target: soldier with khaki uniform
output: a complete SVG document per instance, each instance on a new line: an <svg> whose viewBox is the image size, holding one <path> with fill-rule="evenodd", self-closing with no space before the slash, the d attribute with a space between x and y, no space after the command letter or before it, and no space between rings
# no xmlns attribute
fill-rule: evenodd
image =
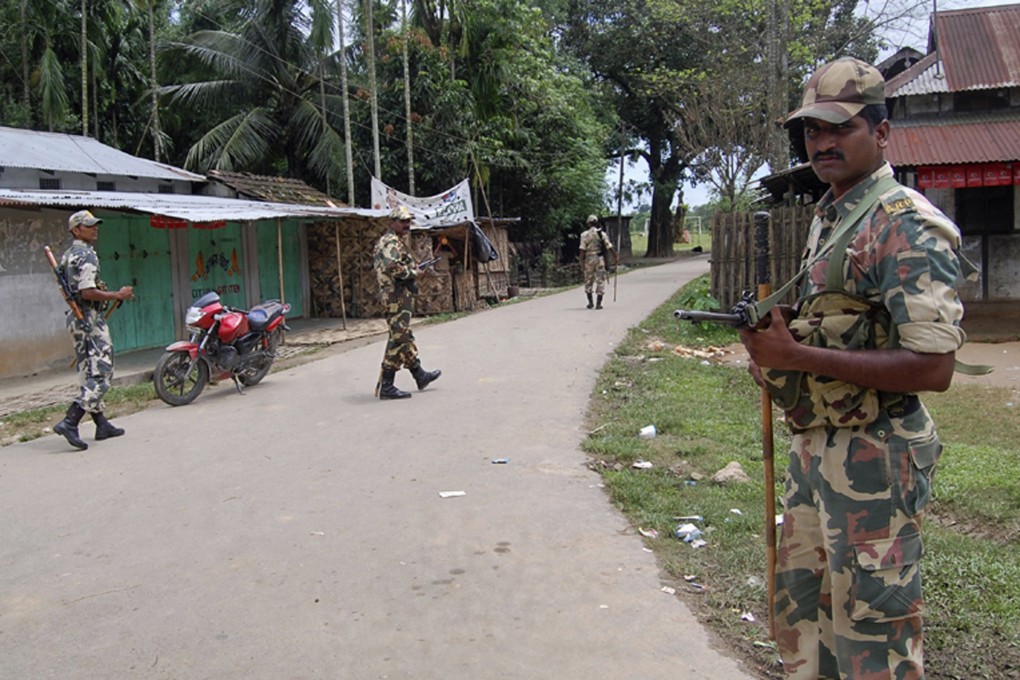
<svg viewBox="0 0 1020 680"><path fill-rule="evenodd" d="M408 398L413 395L394 386L395 373L403 367L407 367L414 378L419 391L440 377L441 371L426 371L422 368L413 334L410 327L414 309L414 297L418 291L416 280L420 269L403 241L409 231L413 220L411 212L404 206L398 206L390 212L390 226L377 242L374 252L373 262L386 308L389 331L389 337L383 360L378 395L380 399L397 399Z"/></svg>
<svg viewBox="0 0 1020 680"><path fill-rule="evenodd" d="M586 220L587 228L581 235L579 247L584 279L584 288L588 303L587 308L602 309L602 300L604 295L607 276L606 267L606 259L609 253L613 253L618 266L619 259L608 237L603 230L599 228L599 221L597 216L591 214ZM598 300L593 303L593 288Z"/></svg>
<svg viewBox="0 0 1020 680"><path fill-rule="evenodd" d="M69 230L74 239L71 245L62 255L60 266L63 270L75 301L84 316L80 321L68 310L65 323L73 339L80 394L68 408L65 418L54 426L54 431L63 436L71 446L85 451L89 446L79 437L78 424L85 413L89 413L96 425L95 436L96 441L123 435L124 429L113 426L104 415L103 397L111 385L114 367L113 344L103 312L110 302L132 299L134 288L125 285L116 291L109 291L100 279L99 262L94 246L98 238L98 225L102 222L86 209L72 214L68 221Z"/></svg>
<svg viewBox="0 0 1020 680"><path fill-rule="evenodd" d="M951 382L956 351L966 339L960 325L964 310L955 289L958 277L970 265L957 254L961 243L959 229L921 194L897 183L883 153L890 137L882 75L873 66L854 59L841 59L820 68L807 83L802 105L785 120L793 141L829 189L818 204L805 251L806 276L795 308L774 308L757 327L740 331L756 380L768 387L794 433L786 479L783 526L778 548L774 613L776 640L787 676L798 679L923 678L920 517L931 496L934 469L942 449L931 417L916 393L947 390Z"/></svg>

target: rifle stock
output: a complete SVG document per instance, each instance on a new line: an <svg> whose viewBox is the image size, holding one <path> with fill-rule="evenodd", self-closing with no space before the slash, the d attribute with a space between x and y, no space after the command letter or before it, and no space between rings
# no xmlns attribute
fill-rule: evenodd
<svg viewBox="0 0 1020 680"><path fill-rule="evenodd" d="M83 313L75 300L71 291L65 275L60 271L59 266L53 253L48 245L44 247L44 252L56 279L62 296L77 320L83 320Z"/></svg>

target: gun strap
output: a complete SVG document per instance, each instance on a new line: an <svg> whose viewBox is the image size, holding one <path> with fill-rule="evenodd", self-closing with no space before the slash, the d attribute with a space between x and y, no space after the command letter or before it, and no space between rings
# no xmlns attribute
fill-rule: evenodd
<svg viewBox="0 0 1020 680"><path fill-rule="evenodd" d="M865 213L878 202L882 194L899 185L893 177L886 177L879 180L840 223L823 246L819 248L798 273L770 296L750 307L749 316L756 316L751 321L752 325L757 323L763 317L803 278L807 271L831 251L833 255L827 271L826 286L829 290L844 290L843 269L847 247ZM974 365L954 360L954 371L968 375L984 375L992 372L994 368L988 365ZM896 324L892 323L889 332L889 346L894 347L899 346Z"/></svg>
<svg viewBox="0 0 1020 680"><path fill-rule="evenodd" d="M882 194L900 185L893 177L884 177L876 182L853 209L840 221L839 225L830 235L828 239L801 268L798 273L765 299L756 303L747 311L756 318L750 319L752 325L768 314L773 306L780 302L787 294L807 273L814 265L825 257L834 249L844 251L864 216L878 201ZM838 259L842 262L843 256Z"/></svg>

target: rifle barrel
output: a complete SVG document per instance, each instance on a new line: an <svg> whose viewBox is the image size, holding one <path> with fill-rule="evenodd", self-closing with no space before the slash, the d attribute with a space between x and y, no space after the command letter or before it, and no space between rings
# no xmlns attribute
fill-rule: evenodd
<svg viewBox="0 0 1020 680"><path fill-rule="evenodd" d="M737 327L742 326L746 324L746 318L738 314L679 309L674 311L674 317L678 319L690 321L694 323L705 322L715 323Z"/></svg>

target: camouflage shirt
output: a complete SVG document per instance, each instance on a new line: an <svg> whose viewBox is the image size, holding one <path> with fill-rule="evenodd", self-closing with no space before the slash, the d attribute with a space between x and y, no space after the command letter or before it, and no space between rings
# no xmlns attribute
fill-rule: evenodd
<svg viewBox="0 0 1020 680"><path fill-rule="evenodd" d="M613 250L612 245L607 235L601 230L594 226L581 233L579 248L583 252L586 259L590 259L601 255L600 246L604 246L607 254Z"/></svg>
<svg viewBox="0 0 1020 680"><path fill-rule="evenodd" d="M960 234L955 224L917 191L899 186L883 194L875 208L861 220L847 248L844 264L844 290L886 307L898 333L900 346L917 352L943 354L956 351L964 342L966 336L960 326L964 310L957 293L957 280L961 275L961 263L957 253L960 247ZM892 175L892 167L887 163L838 199L828 192L819 203L808 239L805 255L809 256L822 246L839 223L878 180ZM825 289L830 255L814 265L808 273L802 289L802 297Z"/></svg>
<svg viewBox="0 0 1020 680"><path fill-rule="evenodd" d="M413 281L417 276L418 272L416 263L402 239L392 229L387 229L375 246L373 257L373 264L381 290L388 294L392 292L397 281Z"/></svg>
<svg viewBox="0 0 1020 680"><path fill-rule="evenodd" d="M99 277L99 262L97 254L93 247L84 241L75 239L62 256L60 265L66 275L68 284L78 303L83 304L80 292L87 289L104 287Z"/></svg>

